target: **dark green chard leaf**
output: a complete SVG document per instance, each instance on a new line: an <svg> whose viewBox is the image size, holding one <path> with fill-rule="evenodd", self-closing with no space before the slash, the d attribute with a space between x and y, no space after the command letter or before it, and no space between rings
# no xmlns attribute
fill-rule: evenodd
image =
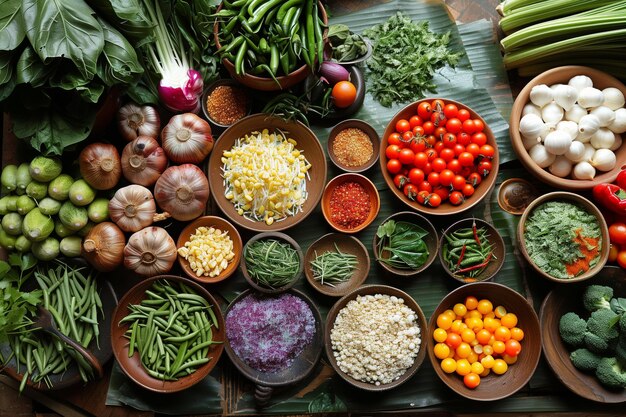
<svg viewBox="0 0 626 417"><path fill-rule="evenodd" d="M135 42L143 39L151 35L152 31L152 27L149 23L149 19L143 6L141 0L86 0L87 3L98 12L98 15L103 17L110 22L127 37Z"/></svg>
<svg viewBox="0 0 626 417"><path fill-rule="evenodd" d="M0 51L7 51L16 49L22 42L25 36L25 29L20 10L22 4L22 0L0 0L0 32L2 35L0 38Z"/></svg>
<svg viewBox="0 0 626 417"><path fill-rule="evenodd" d="M14 55L13 51L0 51L0 101L6 99L12 92L16 84L16 75L14 69Z"/></svg>
<svg viewBox="0 0 626 417"><path fill-rule="evenodd" d="M44 86L48 80L48 78L57 70L56 62L48 65L45 65L30 45L24 49L17 62L16 69L17 76L16 81L20 84L29 84L35 88Z"/></svg>
<svg viewBox="0 0 626 417"><path fill-rule="evenodd" d="M136 81L139 75L143 73L143 68L140 63L134 48L122 34L104 20L97 18L102 27L105 41L103 52L98 60L97 75L107 86L111 86L120 83L130 84Z"/></svg>

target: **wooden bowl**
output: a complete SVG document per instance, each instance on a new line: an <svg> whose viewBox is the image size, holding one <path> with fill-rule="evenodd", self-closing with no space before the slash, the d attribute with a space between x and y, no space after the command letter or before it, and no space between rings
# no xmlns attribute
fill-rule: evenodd
<svg viewBox="0 0 626 417"><path fill-rule="evenodd" d="M202 110L205 117L213 127L222 131L233 124L224 124L217 121L210 116L207 106L207 101L209 97L216 88L220 86L228 86L241 91L246 96L247 102L247 110L244 117L250 114L252 107L252 100L247 90L247 88L238 83L234 80L230 79L218 79L208 86L205 90L202 97Z"/></svg>
<svg viewBox="0 0 626 417"><path fill-rule="evenodd" d="M305 301L311 310L315 319L315 332L312 340L294 360L288 368L278 372L264 372L256 370L244 362L233 350L227 337L224 344L226 352L228 356L234 365L242 374L256 385L256 391L255 396L258 402L265 402L271 395L272 388L295 384L306 378L313 371L319 360L323 346L323 331L321 314L313 301L303 293L295 289L291 289L285 294L290 294L296 296ZM253 290L248 289L235 298L230 304L224 313L226 318L233 306L250 294L254 294ZM257 294L257 296L266 297L274 297L277 295L261 295ZM264 390L264 388L271 388L268 390Z"/></svg>
<svg viewBox="0 0 626 417"><path fill-rule="evenodd" d="M379 265L389 272L396 276L407 277L415 276L423 271L431 265L437 256L439 241L437 231L433 225L426 217L414 212L405 211L396 213L388 217L379 224L381 225L390 220L407 222L412 223L421 227L429 233L423 238L427 246L429 253L427 260L419 269L402 269L393 267L380 261L379 258L388 256L385 250L381 255L378 248L380 239L375 232L373 240L373 254Z"/></svg>
<svg viewBox="0 0 626 417"><path fill-rule="evenodd" d="M617 162L614 170L603 172L599 171L593 180L579 180L567 178L560 178L541 168L535 164L524 147L519 129L519 124L523 108L529 101L530 90L535 86L542 84L551 85L559 83L567 84L570 78L577 75L586 75L592 79L594 87L601 89L612 87L617 88L626 96L626 86L615 78L604 72L584 66L563 66L546 71L533 78L519 93L513 105L510 117L510 131L511 143L515 152L525 168L539 180L556 188L573 191L591 190L596 184L613 182L620 171L626 164L626 146L622 145L616 152Z"/></svg>
<svg viewBox="0 0 626 417"><path fill-rule="evenodd" d="M447 374L441 369L440 360L435 357L433 349L436 343L431 336L428 340L428 354L432 365L439 378L451 389L460 395L472 400L483 401L495 401L509 396L520 390L531 378L538 364L541 354L541 332L538 318L533 308L523 296L505 285L491 282L478 282L464 285L454 290L444 297L431 316L428 327L428 334L432 335L437 326L437 317L447 309L451 309L457 303L464 303L467 296L475 296L478 300L487 299L493 303L494 308L499 305L504 306L508 312L516 313L519 321L517 326L524 331L524 337L521 343L522 349L515 364L510 366L504 374L498 375L491 373L485 377L481 377L480 385L474 389L470 389L465 386L462 377L455 373Z"/></svg>
<svg viewBox="0 0 626 417"><path fill-rule="evenodd" d="M224 319L218 304L213 296L199 284L186 278L170 275L162 275L145 279L133 287L123 296L114 313L111 325L111 341L115 357L123 372L138 385L150 391L162 393L174 393L188 388L199 382L210 373L217 363L223 350L225 335ZM165 381L150 376L143 367L138 352L129 358L129 341L124 335L129 327L129 323L118 324L129 313L128 306L132 304L139 304L145 297L145 292L152 286L154 282L162 279L182 283L192 289L199 295L208 301L218 321L219 328L212 328L212 336L214 341L219 342L212 345L207 355L213 359L197 368L195 372L188 376L180 378L176 381Z"/></svg>
<svg viewBox="0 0 626 417"><path fill-rule="evenodd" d="M567 286L557 286L547 295L542 304L540 314L543 351L547 362L553 370L555 375L566 387L579 396L594 401L605 403L618 403L626 401L626 390L609 390L600 383L593 373L585 373L574 367L569 358L570 350L562 341L559 331L559 320L565 313L573 311L585 318L589 313L582 307L582 295L587 285L606 285L614 288L614 297L626 297L626 272L618 266L605 267L594 277L586 282Z"/></svg>
<svg viewBox="0 0 626 417"><path fill-rule="evenodd" d="M311 121L324 120L322 121L347 119L356 113L362 106L365 98L366 90L366 82L362 69L355 65L349 65L345 67L349 74L349 81L356 87L356 97L353 103L344 108L337 108L331 105L329 110L322 117L320 113L312 110L308 111L307 116ZM317 74L310 74L303 82L303 91L307 91L307 98L314 104L322 104L324 93L332 88L327 83L321 82Z"/></svg>
<svg viewBox="0 0 626 417"><path fill-rule="evenodd" d="M236 72L235 66L231 60L223 57L222 63L232 78L244 85L255 90L266 91L274 91L283 90L293 86L301 82L311 73L311 69L305 64L290 73L286 75L276 77L276 81L270 77L261 77L246 73L240 76ZM217 50L221 47L220 36L220 24L217 18L213 27L213 35ZM320 17L324 23L324 27L327 27L328 21L328 16L325 9L321 3L318 3ZM224 4L220 4L217 10L218 13L222 8ZM326 37L327 29L324 29L324 40Z"/></svg>
<svg viewBox="0 0 626 417"><path fill-rule="evenodd" d="M408 294L394 287L382 285L367 285L353 290L337 301L333 306L327 315L325 337L324 341L325 345L326 355L331 365L341 378L353 386L368 391L377 392L389 390L401 385L406 382L417 372L424 360L428 343L426 339L429 338L427 328L426 318L420 307L414 299ZM404 300L404 304L414 311L417 317L417 323L420 329L421 345L418 353L414 360L413 364L401 377L390 383L377 385L357 380L342 371L337 363L332 347L330 335L338 314L350 301L355 300L358 296L373 295L382 294L391 296L395 296Z"/></svg>
<svg viewBox="0 0 626 417"><path fill-rule="evenodd" d="M302 221L314 210L321 198L327 174L327 167L326 158L320 143L315 135L310 129L300 122L287 122L277 117L273 117L267 114L254 114L241 119L222 133L215 144L210 156L208 167L208 178L213 197L220 210L235 224L246 229L258 232L277 231L288 229ZM230 150L238 138L255 131L261 131L264 129L279 130L297 141L297 149L301 150L311 165L306 183L308 196L299 213L268 225L264 221L259 222L239 215L232 202L225 197L225 187L222 175L222 164L221 160L224 151Z"/></svg>
<svg viewBox="0 0 626 417"><path fill-rule="evenodd" d="M323 193L321 206L323 215L330 226L338 232L347 233L356 233L364 229L371 224L377 216L380 209L380 198L375 185L366 177L357 173L346 173L337 176L330 180L324 189ZM348 228L340 225L332 221L331 216L332 211L330 205L331 197L333 192L336 187L347 182L355 182L361 185L370 197L370 211L368 216L363 223L353 228Z"/></svg>
<svg viewBox="0 0 626 417"><path fill-rule="evenodd" d="M246 244L244 248L244 256L241 265L242 274L248 283L257 291L267 294L276 294L287 291L294 286L302 274L304 266L304 256L300 245L288 235L280 232L265 232L253 236ZM290 245L296 250L299 260L299 269L289 283L279 288L269 288L260 284L250 275L245 258L245 252L247 247L255 241L270 239L281 241Z"/></svg>
<svg viewBox="0 0 626 417"><path fill-rule="evenodd" d="M341 122L334 126L329 134L327 146L328 155L332 162L340 169L347 172L361 172L365 171L374 165L378 159L380 150L380 139L375 129L368 123L362 120L354 119L349 119ZM359 129L366 133L372 144L373 151L372 155L365 164L358 166L349 166L340 162L333 150L335 139L340 132L349 128L354 128Z"/></svg>
<svg viewBox="0 0 626 417"><path fill-rule="evenodd" d="M341 297L361 285L366 279L369 273L370 267L370 258L366 248L360 240L353 236L339 233L330 233L321 237L310 245L305 255L304 262L304 270L307 280L311 286L322 294L335 297ZM337 249L342 252L356 256L357 264L357 268L352 275L347 281L335 284L332 286L322 283L314 278L311 262L318 256L328 251L335 252Z"/></svg>
<svg viewBox="0 0 626 417"><path fill-rule="evenodd" d="M224 219L216 216L204 216L194 220L183 229L180 234L177 241L177 248L182 248L199 227L213 227L222 231L226 231L233 242L233 250L235 256L225 269L218 275L214 277L202 276L197 276L190 266L189 261L184 258L179 254L178 259L180 265L184 272L191 278L201 283L210 284L220 282L231 276L237 269L241 260L242 244L242 240L238 231L231 223Z"/></svg>
<svg viewBox="0 0 626 417"><path fill-rule="evenodd" d="M520 251L524 257L537 273L543 277L559 283L571 283L583 281L592 277L602 269L608 260L610 246L609 241L608 227L601 212L593 203L577 194L569 192L553 192L544 195L538 198L528 205L521 217L518 224L517 231L517 240ZM525 230L525 225L528 217L536 207L549 201L565 201L575 203L582 207L588 212L594 215L598 222L601 232L602 246L599 259L595 266L591 268L586 272L575 277L567 279L560 279L552 276L540 269L531 259L529 254L523 237Z"/></svg>
<svg viewBox="0 0 626 417"><path fill-rule="evenodd" d="M446 103L455 104L459 109L463 108L469 110L471 119L478 119L482 121L485 126L483 132L487 137L487 144L493 146L495 151L492 161L493 168L487 177L483 177L482 182L476 188L475 192L470 197L466 197L464 202L457 206L453 205L447 201L436 207L431 207L420 204L410 199L404 195L402 190L397 188L393 181L394 176L388 172L386 167L389 160L385 153L387 147L390 134L394 132L396 123L402 119L409 120L411 116L416 115L419 104L423 102L431 102L437 98L428 98L411 103L396 113L389 123L384 131L380 147L380 152L379 163L383 176L388 187L397 198L413 210L426 214L433 215L450 215L463 212L473 207L477 204L492 190L495 185L499 168L499 152L495 137L491 129L480 115L464 104L448 99L443 99Z"/></svg>
<svg viewBox="0 0 626 417"><path fill-rule="evenodd" d="M492 225L481 219L468 218L458 221L445 230L441 238L439 246L439 259L441 264L448 275L457 281L464 284L469 282L480 281L490 281L499 271L504 263L505 255L505 244L503 239L497 229ZM488 243L492 245L492 249L493 255L491 260L483 271L477 276L471 279L465 278L452 272L443 257L443 249L447 242L446 237L451 235L454 231L463 228L471 228L475 220L477 228L485 228L488 233Z"/></svg>

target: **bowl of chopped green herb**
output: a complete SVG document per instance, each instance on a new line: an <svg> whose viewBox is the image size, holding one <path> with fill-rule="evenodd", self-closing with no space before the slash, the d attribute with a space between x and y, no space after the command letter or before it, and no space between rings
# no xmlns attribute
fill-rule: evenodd
<svg viewBox="0 0 626 417"><path fill-rule="evenodd" d="M520 218L517 231L517 239L520 250L527 261L540 275L550 280L562 283L579 282L590 278L597 274L607 262L610 248L608 228L601 212L593 203L578 194L567 192L552 192L539 197L528 206Z"/></svg>
<svg viewBox="0 0 626 417"><path fill-rule="evenodd" d="M379 265L392 274L406 277L416 275L428 268L436 258L439 244L437 231L433 225L426 217L414 212L400 212L392 215L381 222L373 239L373 253Z"/></svg>
<svg viewBox="0 0 626 417"><path fill-rule="evenodd" d="M243 251L243 262L241 262L241 270L248 283L256 290L263 293L272 294L280 293L292 288L303 273L304 255L298 243L288 235L280 232L264 232L253 236L245 245Z"/></svg>
<svg viewBox="0 0 626 417"><path fill-rule="evenodd" d="M500 270L504 262L505 254L505 245L502 237L495 227L482 219L467 218L453 224L445 230L441 238L439 248L439 259L444 269L449 276L462 283L491 280Z"/></svg>
<svg viewBox="0 0 626 417"><path fill-rule="evenodd" d="M339 233L328 233L312 243L305 254L304 267L305 276L312 287L324 295L339 297L360 286L367 278L370 268L370 258L366 248L360 240L353 236Z"/></svg>

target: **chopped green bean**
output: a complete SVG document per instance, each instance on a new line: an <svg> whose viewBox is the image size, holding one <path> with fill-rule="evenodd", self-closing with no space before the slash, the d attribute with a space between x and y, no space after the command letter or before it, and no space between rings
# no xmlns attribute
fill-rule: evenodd
<svg viewBox="0 0 626 417"><path fill-rule="evenodd" d="M300 258L296 249L288 243L279 241L275 239L261 239L248 244L244 250L244 258L249 275L260 285L269 288L274 289L282 287L288 284L298 277L297 275L300 270Z"/></svg>

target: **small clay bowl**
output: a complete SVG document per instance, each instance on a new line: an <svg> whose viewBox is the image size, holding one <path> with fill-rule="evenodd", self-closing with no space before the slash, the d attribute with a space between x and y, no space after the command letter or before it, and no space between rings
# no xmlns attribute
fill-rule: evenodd
<svg viewBox="0 0 626 417"><path fill-rule="evenodd" d="M613 182L621 170L626 164L626 147L623 143L615 153L617 160L614 170L603 172L599 170L593 180L579 180L568 178L561 178L538 166L530 157L528 151L524 148L519 128L523 108L529 101L530 92L534 86L542 84L551 85L560 83L567 84L572 77L579 75L586 75L592 79L594 87L601 90L608 87L617 88L626 96L626 86L616 78L604 72L586 66L562 66L545 71L534 78L520 91L512 107L509 126L511 143L515 152L525 168L539 180L551 186L561 190L577 191L590 190L597 184Z"/></svg>
<svg viewBox="0 0 626 417"><path fill-rule="evenodd" d="M366 83L363 70L355 65L351 65L346 67L349 73L349 81L356 87L356 96L354 102L345 108L338 108L331 104L329 111L322 116L318 112L310 111L306 115L312 120L341 120L349 118L357 112L362 106L365 98L366 88ZM321 103L324 95L331 87L319 79L318 75L314 74L310 74L303 82L303 90L307 92L307 98L314 104Z"/></svg>
<svg viewBox="0 0 626 417"><path fill-rule="evenodd" d="M509 312L516 314L518 321L517 327L523 330L524 336L521 341L522 349L515 364L509 366L507 371L501 375L497 375L492 372L487 377L481 377L480 385L473 390L464 385L463 378L456 373L448 374L443 371L440 365L441 360L435 356L434 351L435 342L432 336L428 336L428 354L433 368L440 379L451 389L460 395L472 400L483 401L494 401L510 396L523 388L533 375L541 355L541 332L538 318L531 304L520 294L507 286L492 282L478 282L461 286L444 297L431 316L428 327L428 335L432 335L437 327L437 317L446 310L452 309L455 304L465 302L466 297L473 296L479 300L484 299L490 300L494 307L501 305Z"/></svg>
<svg viewBox="0 0 626 417"><path fill-rule="evenodd" d="M401 385L406 382L417 372L426 356L428 334L426 318L420 307L414 299L408 294L394 287L382 285L367 285L353 290L337 301L330 310L327 316L325 334L324 340L326 355L331 365L341 378L353 386L368 391L377 392L390 390ZM421 343L419 351L411 367L406 370L404 374L394 381L386 384L377 385L355 379L340 369L334 354L331 339L331 332L338 314L350 301L354 300L359 296L374 295L380 294L398 297L404 300L404 304L408 307L415 313L420 332ZM370 329L363 329L364 332Z"/></svg>
<svg viewBox="0 0 626 417"><path fill-rule="evenodd" d="M379 265L392 274L397 276L408 277L414 276L420 273L430 266L436 258L438 250L439 240L437 232L434 226L426 217L414 212L405 211L393 214L382 221L380 225L384 224L390 220L412 223L421 227L429 233L423 238L429 251L428 257L425 263L417 269L402 269L394 267L380 261L381 257L388 257L387 250L380 253L378 248L380 239L375 232L373 240L373 254Z"/></svg>
<svg viewBox="0 0 626 417"><path fill-rule="evenodd" d="M334 126L329 135L327 145L327 149L330 160L340 169L347 172L361 172L365 171L374 165L378 159L380 147L380 139L375 129L368 123L362 120L354 119L349 119L341 122ZM357 166L349 166L341 162L333 150L335 141L339 133L350 128L361 129L369 138L373 148L372 156L364 164Z"/></svg>
<svg viewBox="0 0 626 417"><path fill-rule="evenodd" d="M558 379L572 392L584 398L601 403L617 403L626 402L626 390L609 390L600 383L593 373L583 372L574 367L569 357L573 349L564 344L560 336L559 327L560 318L567 312L575 312L586 319L590 313L582 306L582 295L587 285L605 285L614 288L614 297L626 297L626 274L623 269L615 266L609 266L602 269L596 276L585 282L566 286L557 286L547 295L542 304L540 312L540 316L543 351L547 362Z"/></svg>
<svg viewBox="0 0 626 417"><path fill-rule="evenodd" d="M360 240L353 236L339 233L330 233L323 236L311 244L306 252L304 260L304 269L305 275L310 285L322 294L335 297L341 297L361 285L366 279L369 273L370 267L370 259L367 250ZM330 285L322 283L314 278L313 270L311 263L316 257L321 255L326 252L335 252L338 250L342 252L356 256L357 263L357 267L350 278L347 281Z"/></svg>
<svg viewBox="0 0 626 417"><path fill-rule="evenodd" d="M186 278L170 275L162 275L145 279L133 287L123 296L113 314L111 325L111 341L115 357L123 372L138 385L150 391L161 393L171 393L184 390L198 383L208 375L218 362L223 350L225 338L225 330L224 319L216 299L203 287L199 284ZM124 336L131 323L119 323L129 312L128 306L139 304L145 297L145 293L157 280L165 280L184 284L193 290L200 296L209 302L216 317L219 328L212 327L212 338L216 343L212 345L207 355L211 360L197 368L197 370L188 376L182 377L175 381L165 381L153 377L148 374L141 363L139 354L136 350L132 357L129 357L129 340Z"/></svg>
<svg viewBox="0 0 626 417"><path fill-rule="evenodd" d="M254 236L248 241L244 247L241 265L241 270L246 281L257 291L267 294L276 294L287 291L294 286L302 274L304 266L304 256L300 245L288 235L280 232L264 232ZM270 239L280 241L288 244L296 250L299 258L299 269L288 284L277 288L270 288L258 283L250 274L245 258L246 248L252 243L261 240L265 240Z"/></svg>
<svg viewBox="0 0 626 417"><path fill-rule="evenodd" d="M538 274L545 278L555 282L567 284L586 280L592 277L600 271L605 265L608 259L610 249L608 227L601 212L592 202L577 194L563 191L563 192L558 191L543 195L530 203L520 218L517 229L517 240L520 251L526 260ZM602 247L599 256L598 262L586 272L574 277L566 279L560 279L550 275L538 267L531 259L526 246L524 236L526 226L526 222L529 216L535 208L549 201L563 201L576 204L595 216L601 231L601 239Z"/></svg>
<svg viewBox="0 0 626 417"><path fill-rule="evenodd" d="M505 211L514 215L521 215L526 208L539 194L535 186L525 179L519 178L510 178L501 183L498 192L498 205Z"/></svg>
<svg viewBox="0 0 626 417"><path fill-rule="evenodd" d="M377 190L374 184L366 177L357 173L346 173L337 176L330 180L324 189L321 203L323 215L330 226L338 232L347 233L356 233L364 229L371 224L378 214L380 207L380 198ZM363 223L353 228L348 228L340 225L333 222L331 216L332 212L330 204L332 194L336 187L342 184L351 182L356 182L362 186L370 198L370 211L368 216Z"/></svg>
<svg viewBox="0 0 626 417"><path fill-rule="evenodd" d="M246 109L245 114L240 118L242 118L250 114L252 107L252 100L246 88L232 79L219 79L208 86L205 90L202 97L202 110L205 117L211 125L221 131L222 131L236 122L228 124L220 123L212 117L208 110L207 103L208 99L215 89L218 87L226 86L237 90L246 98Z"/></svg>
<svg viewBox="0 0 626 417"><path fill-rule="evenodd" d="M242 245L242 240L240 235L236 228L229 222L221 217L213 216L203 216L189 223L181 232L177 241L177 248L183 247L186 242L190 240L191 235L196 233L196 230L200 227L213 227L222 231L226 231L233 242L233 251L236 255L229 263L227 267L218 275L214 277L202 276L197 276L195 272L191 269L189 261L184 258L179 254L178 259L180 265L184 272L191 278L201 283L210 284L220 282L228 278L236 271L241 259Z"/></svg>
<svg viewBox="0 0 626 417"><path fill-rule="evenodd" d="M505 255L505 244L502 237L496 228L484 220L471 218L466 218L455 223L445 230L440 240L439 249L439 261L448 275L457 281L464 284L476 281L490 281L499 271L504 263ZM492 257L486 268L478 275L472 278L467 278L452 272L448 264L444 259L444 248L447 243L446 237L451 235L455 230L466 228L472 228L474 221L478 229L483 228L487 230L488 236L487 240L488 244L492 245Z"/></svg>

